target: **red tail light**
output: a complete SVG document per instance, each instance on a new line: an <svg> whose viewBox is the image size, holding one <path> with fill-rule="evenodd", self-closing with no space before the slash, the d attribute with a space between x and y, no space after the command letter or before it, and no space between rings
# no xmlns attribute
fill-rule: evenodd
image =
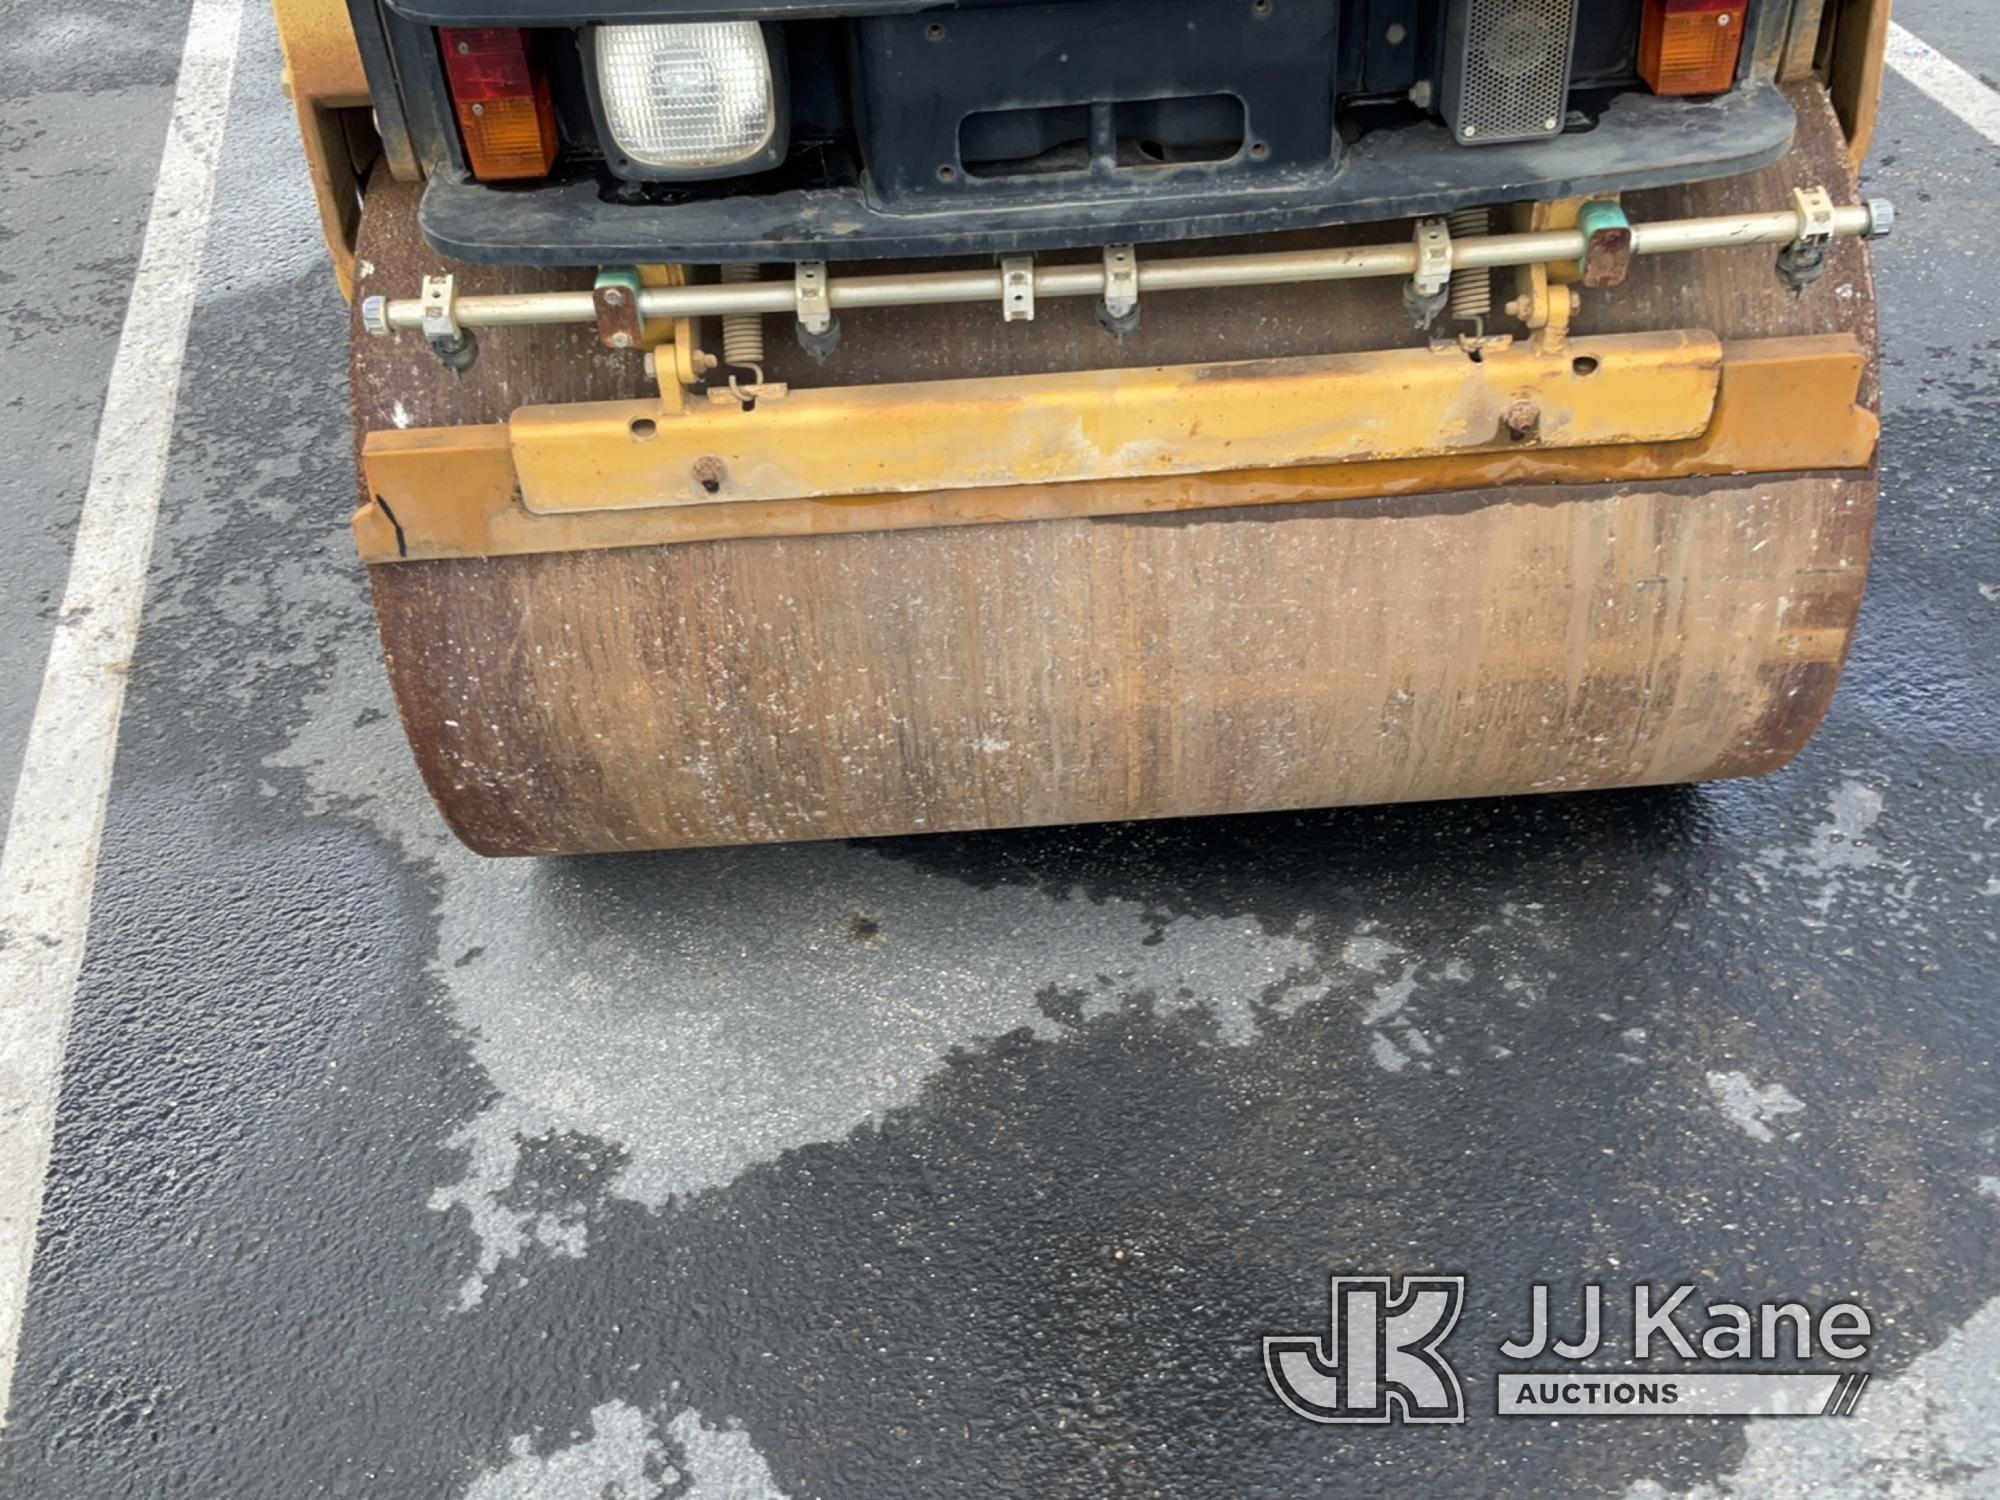
<svg viewBox="0 0 2000 1500"><path fill-rule="evenodd" d="M484 181L546 177L556 157L558 135L552 98L546 77L531 55L526 32L517 28L446 28L439 31L448 81L473 175Z"/></svg>
<svg viewBox="0 0 2000 1500"><path fill-rule="evenodd" d="M1747 0L1646 0L1640 50L1640 73L1655 93L1663 95L1721 94L1733 89L1745 26Z"/></svg>

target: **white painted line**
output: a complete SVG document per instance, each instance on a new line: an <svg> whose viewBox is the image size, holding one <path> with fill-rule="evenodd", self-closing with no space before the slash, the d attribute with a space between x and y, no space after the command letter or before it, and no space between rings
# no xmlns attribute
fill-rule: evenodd
<svg viewBox="0 0 2000 1500"><path fill-rule="evenodd" d="M1890 24L1886 60L1896 72L1995 144L2000 144L2000 93L1898 24Z"/></svg>
<svg viewBox="0 0 2000 1500"><path fill-rule="evenodd" d="M50 1150L64 1045L86 939L96 863L174 421L180 377L232 84L243 0L194 0L142 248L110 377L65 593L25 750L0 862L0 1424L11 1387Z"/></svg>

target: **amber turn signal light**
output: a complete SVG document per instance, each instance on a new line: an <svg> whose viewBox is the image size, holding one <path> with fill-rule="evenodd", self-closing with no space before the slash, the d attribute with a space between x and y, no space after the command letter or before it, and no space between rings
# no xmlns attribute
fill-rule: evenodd
<svg viewBox="0 0 2000 1500"><path fill-rule="evenodd" d="M1749 0L1646 0L1640 47L1640 73L1655 94L1675 96L1725 93L1734 87Z"/></svg>
<svg viewBox="0 0 2000 1500"><path fill-rule="evenodd" d="M559 138L548 80L529 52L527 33L518 28L443 28L439 32L448 81L469 162L476 178L485 181L546 177L554 162Z"/></svg>

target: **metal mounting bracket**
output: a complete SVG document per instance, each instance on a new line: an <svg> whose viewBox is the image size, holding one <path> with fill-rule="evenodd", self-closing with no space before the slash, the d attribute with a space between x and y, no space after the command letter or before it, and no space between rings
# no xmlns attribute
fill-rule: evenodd
<svg viewBox="0 0 2000 1500"><path fill-rule="evenodd" d="M457 310L457 290L455 276L447 274L439 276L424 276L420 290L421 315L420 329L441 362L455 373L462 373L471 366L477 356L477 344L472 334L461 325Z"/></svg>
<svg viewBox="0 0 2000 1500"><path fill-rule="evenodd" d="M1630 222L1621 204L1612 199L1599 199L1584 203L1579 208L1577 226L1586 237L1585 254L1577 264L1577 277L1585 287L1602 289L1622 284L1628 275L1633 246L1633 234Z"/></svg>
<svg viewBox="0 0 2000 1500"><path fill-rule="evenodd" d="M1799 236L1779 252L1777 268L1780 279L1796 295L1800 295L1822 276L1827 249L1836 237L1837 223L1835 205L1825 187L1793 190L1792 201L1799 218Z"/></svg>
<svg viewBox="0 0 2000 1500"><path fill-rule="evenodd" d="M827 290L827 267L824 261L802 261L795 265L795 299L798 322L803 333L816 336L825 335L831 328L833 316Z"/></svg>
<svg viewBox="0 0 2000 1500"><path fill-rule="evenodd" d="M1134 246L1127 244L1106 246L1103 253L1105 276L1104 304L1106 312L1113 318L1122 318L1137 311L1139 299L1138 266Z"/></svg>
<svg viewBox="0 0 2000 1500"><path fill-rule="evenodd" d="M1034 261L1032 256L1001 257L1000 266L1002 278L1002 308L1004 321L1033 321L1035 314Z"/></svg>
<svg viewBox="0 0 2000 1500"><path fill-rule="evenodd" d="M1449 286L1452 272L1452 241L1447 222L1440 218L1418 220L1414 236L1418 254L1418 261L1413 283L1419 296L1428 297L1444 292Z"/></svg>
<svg viewBox="0 0 2000 1500"><path fill-rule="evenodd" d="M425 337L433 342L457 339L463 332L456 313L457 293L455 275L425 275L420 287L421 313L421 329Z"/></svg>
<svg viewBox="0 0 2000 1500"><path fill-rule="evenodd" d="M609 348L624 350L642 346L645 341L645 326L640 310L641 277L635 266L609 266L602 268L592 288L600 342Z"/></svg>
<svg viewBox="0 0 2000 1500"><path fill-rule="evenodd" d="M1121 344L1137 330L1140 321L1138 264L1134 247L1128 244L1106 246L1103 251L1104 289L1096 310L1097 323Z"/></svg>
<svg viewBox="0 0 2000 1500"><path fill-rule="evenodd" d="M1823 246L1832 242L1836 234L1836 214L1835 205L1828 190L1822 186L1808 189L1795 189L1792 194L1793 204L1800 217L1801 229L1797 244Z"/></svg>
<svg viewBox="0 0 2000 1500"><path fill-rule="evenodd" d="M1452 241L1447 223L1442 217L1418 220L1414 232L1417 261L1414 275L1404 288L1405 305L1417 327L1428 328L1443 309L1448 297L1452 268Z"/></svg>

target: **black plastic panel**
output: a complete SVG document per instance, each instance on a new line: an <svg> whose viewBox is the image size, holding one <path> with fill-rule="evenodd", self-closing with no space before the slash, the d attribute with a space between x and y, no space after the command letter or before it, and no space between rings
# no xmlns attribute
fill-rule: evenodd
<svg viewBox="0 0 2000 1500"><path fill-rule="evenodd" d="M968 212L987 202L1019 204L1256 189L1261 183L1298 190L1331 177L1335 164L1334 100L1337 89L1337 4L1331 0L1069 0L861 20L855 27L855 89L868 197L890 212ZM963 148L968 117L986 126L1011 123L1021 136L1048 135L1046 155L1011 172L969 170ZM1173 146L1154 137L1194 131L1209 102L1222 95L1240 105L1237 147L1220 160L1169 164Z"/></svg>
<svg viewBox="0 0 2000 1500"><path fill-rule="evenodd" d="M538 26L628 21L763 19L776 20L905 13L936 7L941 0L746 0L600 0L596 3L577 3L573 0L386 0L391 8L414 20L440 26L507 24Z"/></svg>
<svg viewBox="0 0 2000 1500"><path fill-rule="evenodd" d="M413 139L379 0L349 0L350 18L373 105L375 127L382 143L384 160L393 175L406 181L422 177L424 157L419 153Z"/></svg>
<svg viewBox="0 0 2000 1500"><path fill-rule="evenodd" d="M1545 141L1463 150L1435 123L1372 132L1348 150L1332 180L1301 190L1194 194L1141 202L1093 200L1046 207L969 207L949 214L891 214L870 203L858 188L797 190L661 204L605 203L595 178L498 193L444 171L433 177L422 206L423 229L441 253L466 261L511 264L844 260L992 253L1227 236L1338 223L1401 219L1475 204L1561 197L1730 176L1763 168L1785 154L1796 122L1790 106L1774 84L1756 82L1731 95L1703 103L1626 94L1613 101L1594 129Z"/></svg>
<svg viewBox="0 0 2000 1500"><path fill-rule="evenodd" d="M1416 0L1366 0L1359 8L1363 19L1360 25L1351 28L1358 32L1360 68L1353 86L1362 93L1403 95L1429 70L1426 64L1434 52L1431 31L1434 7L1419 5Z"/></svg>

